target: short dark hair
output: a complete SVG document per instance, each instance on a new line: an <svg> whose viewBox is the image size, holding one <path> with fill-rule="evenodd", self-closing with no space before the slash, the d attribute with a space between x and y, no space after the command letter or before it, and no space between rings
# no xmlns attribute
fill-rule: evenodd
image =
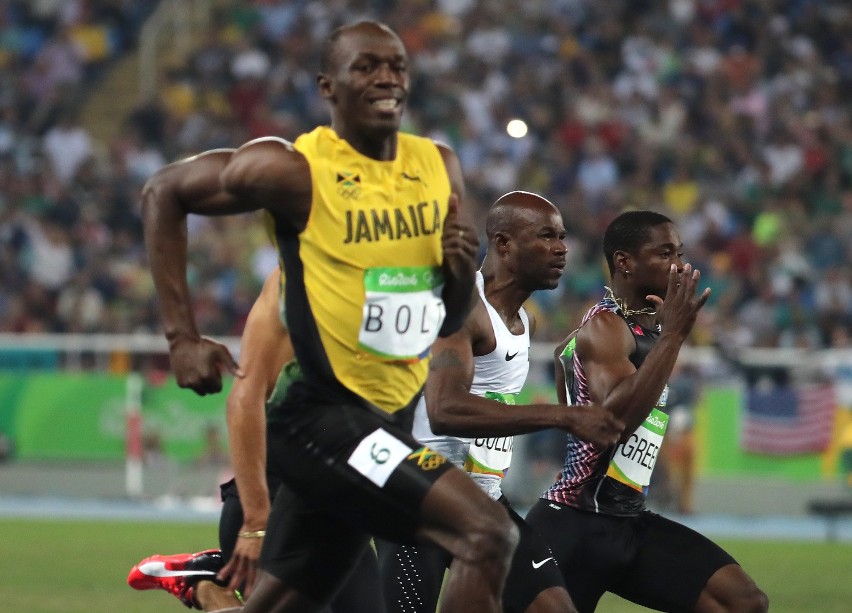
<svg viewBox="0 0 852 613"><path fill-rule="evenodd" d="M351 28L351 25L344 25L337 28L328 35L322 44L320 54L320 72L326 74L330 71L333 65L333 56L335 52L337 43L344 32Z"/></svg>
<svg viewBox="0 0 852 613"><path fill-rule="evenodd" d="M633 254L637 253L642 246L650 240L650 228L666 223L672 223L671 219L659 213L648 210L626 211L616 217L608 226L604 234L603 243L603 251L610 273L614 272L613 256L616 251L623 251Z"/></svg>
<svg viewBox="0 0 852 613"><path fill-rule="evenodd" d="M363 20L358 22L341 25L331 32L326 38L322 44L320 52L320 72L327 75L334 65L337 43L343 35L349 32L365 26L373 26L395 36L398 36L392 29L385 24L380 22L368 20Z"/></svg>

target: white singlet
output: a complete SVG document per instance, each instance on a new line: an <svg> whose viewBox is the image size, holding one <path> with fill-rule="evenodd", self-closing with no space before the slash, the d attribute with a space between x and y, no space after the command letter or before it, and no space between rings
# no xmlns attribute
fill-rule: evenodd
<svg viewBox="0 0 852 613"><path fill-rule="evenodd" d="M477 272L476 283L481 299L487 310L496 339L495 349L489 354L474 357L475 371L470 393L508 404L515 404L515 399L525 383L529 368L529 355L530 341L528 316L522 307L519 312L524 330L522 334L516 335L512 334L497 312L487 301L484 290L484 280L481 272ZM424 397L417 405L414 421L413 435L417 440L447 457L450 461L467 471L486 493L496 500L502 495L501 484L511 462L514 437L470 438L435 435L430 429Z"/></svg>

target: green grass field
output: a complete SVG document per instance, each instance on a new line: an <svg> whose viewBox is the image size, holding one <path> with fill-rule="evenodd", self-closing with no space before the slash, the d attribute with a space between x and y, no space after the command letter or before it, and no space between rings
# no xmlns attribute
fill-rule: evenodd
<svg viewBox="0 0 852 613"><path fill-rule="evenodd" d="M216 527L212 524L136 523L113 521L62 521L1 519L0 524L0 559L4 560L0 580L0 610L22 613L130 613L169 611L187 611L174 598L160 591L135 592L125 584L127 572L136 561L150 554L201 550L216 545ZM722 540L722 544L737 558L769 595L773 613L847 613L852 610L852 544ZM597 609L602 613L625 613L645 610L608 594Z"/></svg>

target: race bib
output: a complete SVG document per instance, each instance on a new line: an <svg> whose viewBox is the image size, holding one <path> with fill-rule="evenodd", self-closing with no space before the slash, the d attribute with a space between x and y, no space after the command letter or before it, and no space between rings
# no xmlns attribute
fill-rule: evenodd
<svg viewBox="0 0 852 613"><path fill-rule="evenodd" d="M359 347L373 354L389 360L415 361L425 357L437 337L446 314L441 294L443 289L443 279L439 269L432 267L382 267L367 269L364 277L365 300L358 340Z"/></svg>
<svg viewBox="0 0 852 613"><path fill-rule="evenodd" d="M495 475L503 478L511 463L513 448L513 436L508 436L500 437L478 438L470 439L470 446L468 452L468 457L465 463L465 469L470 473ZM486 392L483 397L509 405L515 405L516 394L492 392Z"/></svg>
<svg viewBox="0 0 852 613"><path fill-rule="evenodd" d="M666 431L670 415L655 407L639 428L632 434L627 441L618 445L608 468L607 475L635 489L641 491L650 484L651 477L660 447ZM667 399L668 387L666 387L656 407L664 407Z"/></svg>

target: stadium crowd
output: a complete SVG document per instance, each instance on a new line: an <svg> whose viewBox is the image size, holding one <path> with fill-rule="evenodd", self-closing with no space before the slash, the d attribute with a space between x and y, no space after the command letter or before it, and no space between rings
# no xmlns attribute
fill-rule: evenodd
<svg viewBox="0 0 852 613"><path fill-rule="evenodd" d="M605 225L626 208L652 208L673 217L681 230L688 256L714 291L691 340L696 344L812 348L849 345L852 328L852 32L852 7L845 0L452 0L329 2L290 0L218 1L209 34L185 61L164 61L156 97L134 109L103 157L77 113L116 56L132 51L141 23L157 3L84 0L24 2L0 1L0 325L3 332L158 332L156 302L144 255L138 205L141 186L157 168L179 157L269 134L291 138L328 120L314 84L320 40L335 26L362 17L379 18L399 32L410 53L413 82L404 129L449 142L459 154L468 185L468 199L483 227L487 205L509 189L525 189L545 195L561 209L569 235L569 265L557 291L534 293L532 306L539 320L538 340L557 342L602 294L606 271L598 246ZM206 334L239 334L247 312L275 258L258 218L192 219L190 276L199 326ZM505 130L510 119L521 119L529 131L518 139Z"/></svg>

